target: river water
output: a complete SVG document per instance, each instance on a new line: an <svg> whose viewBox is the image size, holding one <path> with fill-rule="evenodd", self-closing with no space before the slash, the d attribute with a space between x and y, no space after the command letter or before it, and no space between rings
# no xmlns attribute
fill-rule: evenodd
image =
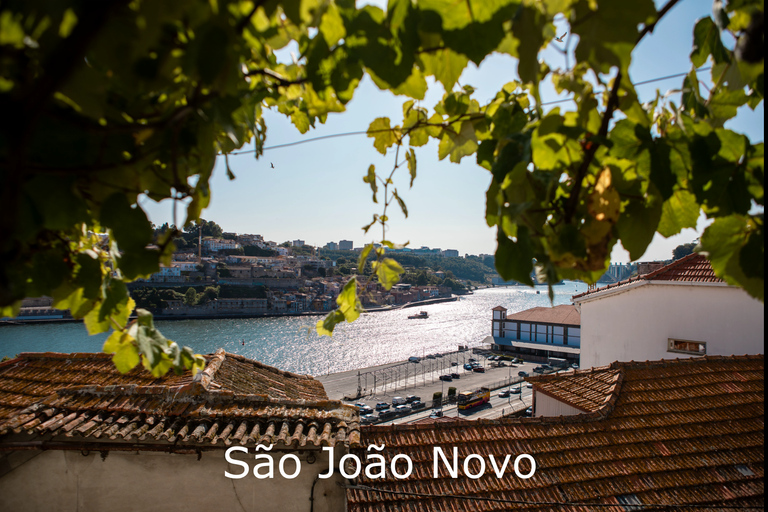
<svg viewBox="0 0 768 512"><path fill-rule="evenodd" d="M229 352L239 354L285 370L317 376L403 360L409 357L456 350L459 345L477 346L491 331L492 307L500 305L507 308L509 314L538 306L550 306L546 285L534 288L510 287L478 290L456 301L400 310L366 313L353 323L337 325L332 338L317 335L313 326L320 316L158 321L157 326L167 338L192 347L199 353L210 353L222 347ZM81 323L0 326L0 357L25 352L96 352L101 350L106 334L89 336ZM570 303L572 295L586 291L586 285L578 281L555 286L555 305ZM408 320L408 316L420 310L427 311L430 318Z"/></svg>

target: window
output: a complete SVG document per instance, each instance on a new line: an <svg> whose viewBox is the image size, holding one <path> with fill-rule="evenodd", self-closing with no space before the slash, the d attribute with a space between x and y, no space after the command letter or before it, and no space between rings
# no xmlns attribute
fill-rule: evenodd
<svg viewBox="0 0 768 512"><path fill-rule="evenodd" d="M701 342L685 340L668 339L668 352L674 352L697 355L706 355L706 342Z"/></svg>
<svg viewBox="0 0 768 512"><path fill-rule="evenodd" d="M527 323L520 323L520 335L519 339L522 341L531 341L531 324Z"/></svg>
<svg viewBox="0 0 768 512"><path fill-rule="evenodd" d="M553 337L552 339L553 343L559 344L563 344L564 336L564 330L563 326L553 326Z"/></svg>

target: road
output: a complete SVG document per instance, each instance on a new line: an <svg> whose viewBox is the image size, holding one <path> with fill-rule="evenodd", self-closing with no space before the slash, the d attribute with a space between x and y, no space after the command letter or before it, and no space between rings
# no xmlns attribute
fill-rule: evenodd
<svg viewBox="0 0 768 512"><path fill-rule="evenodd" d="M459 411L456 405L447 405L443 407L443 417L455 417L472 420L481 419L494 419L510 413L526 409L532 404L532 390L523 385L523 393L520 395L512 395L507 398L499 398L498 394L502 389L497 390L492 392L490 403L478 408L463 411ZM383 425L411 423L418 420L429 417L434 409L428 409L407 416L376 424Z"/></svg>

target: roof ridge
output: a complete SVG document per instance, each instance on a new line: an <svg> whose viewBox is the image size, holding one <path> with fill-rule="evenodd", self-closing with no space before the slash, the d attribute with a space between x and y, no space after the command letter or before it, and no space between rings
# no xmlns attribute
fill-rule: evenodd
<svg viewBox="0 0 768 512"><path fill-rule="evenodd" d="M219 348L212 356L210 360L204 369L196 374L193 378L193 383L199 383L207 391L215 378L215 375L223 363L226 356L226 352L223 348Z"/></svg>

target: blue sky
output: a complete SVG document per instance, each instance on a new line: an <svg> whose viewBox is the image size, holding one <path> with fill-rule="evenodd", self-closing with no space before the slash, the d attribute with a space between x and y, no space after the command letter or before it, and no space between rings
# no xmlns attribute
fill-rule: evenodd
<svg viewBox="0 0 768 512"><path fill-rule="evenodd" d="M238 178L231 182L226 177L222 157L218 162L211 181L212 200L202 217L215 221L227 230L242 233L257 233L277 242L299 239L320 247L330 241L353 240L356 247L382 238L381 229L364 234L361 227L369 223L373 214L380 212L380 205L372 203L370 188L361 180L371 163L379 171L389 171L394 164L394 149L384 157L373 148L371 139L363 135L333 138L281 148L267 149L261 159L255 160L251 154L230 157L230 166ZM417 151L418 177L410 190L407 169L400 169L395 177L395 184L408 206L409 216L406 220L398 209L390 211L390 229L386 238L397 243L410 242L411 247L427 246L458 250L462 254L493 254L495 250L495 231L484 224L485 194L491 175L475 164L474 157L466 157L459 165L437 159L437 143L431 142ZM689 0L672 9L635 51L630 73L634 82L688 72L693 30L696 20L711 13L711 1ZM326 123L302 136L281 114L267 112L267 148L329 135L366 130L370 122L377 117L389 117L395 125L402 120L402 103L407 99L380 91L367 76L361 83L345 113L330 115ZM477 68L470 64L460 79L461 84L476 87L475 97L482 103L492 98L503 84L516 79L516 59L503 55L492 55ZM748 135L753 142L764 140L764 111L762 103L754 113L745 106L727 126ZM690 229L667 240L657 235L642 260L669 259L673 248L698 236L697 231ZM663 92L681 87L682 77L638 86L641 101L652 99L658 89ZM159 205L145 199L141 204L155 224L170 221L172 217L170 201ZM442 85L431 85L422 105L431 108L444 93ZM547 48L541 55L552 67L565 67L563 54ZM611 256L614 261L628 261L628 254L619 246ZM543 102L559 99L549 86L543 90ZM705 225L700 218L699 233Z"/></svg>

